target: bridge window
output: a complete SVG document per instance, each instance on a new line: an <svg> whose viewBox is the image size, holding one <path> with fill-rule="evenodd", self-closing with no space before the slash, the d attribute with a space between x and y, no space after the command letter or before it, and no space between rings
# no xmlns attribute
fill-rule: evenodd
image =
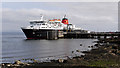
<svg viewBox="0 0 120 68"><path fill-rule="evenodd" d="M41 24L44 25L46 24Z"/></svg>

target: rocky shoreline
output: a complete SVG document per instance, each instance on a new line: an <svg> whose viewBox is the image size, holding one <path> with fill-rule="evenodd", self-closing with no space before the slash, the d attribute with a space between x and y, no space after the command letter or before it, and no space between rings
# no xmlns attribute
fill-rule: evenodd
<svg viewBox="0 0 120 68"><path fill-rule="evenodd" d="M68 57L65 61L64 59L52 60L50 61L52 62L46 62L40 63L33 59L34 62L32 63L24 63L19 60L12 64L13 63L7 63L1 64L2 68L29 68L27 67L31 68L35 67L34 68L38 67L36 68L43 67L41 68L50 67L54 68L53 67L61 68L65 67L63 68L67 67L72 68L120 68L120 44L116 43L116 41L119 42L120 42L120 41L119 41L115 39L115 41L114 43L114 39L112 39L112 43L111 45L111 40L99 40L99 42L93 46L98 47L94 49L93 49L90 51L85 51L81 52L85 54L86 55L76 56L72 58L70 58Z"/></svg>

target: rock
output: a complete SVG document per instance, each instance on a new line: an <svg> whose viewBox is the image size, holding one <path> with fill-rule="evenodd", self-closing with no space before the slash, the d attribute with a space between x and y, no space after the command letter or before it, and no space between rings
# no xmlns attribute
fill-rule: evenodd
<svg viewBox="0 0 120 68"><path fill-rule="evenodd" d="M33 60L35 64L36 62L37 64L37 60Z"/></svg>
<svg viewBox="0 0 120 68"><path fill-rule="evenodd" d="M90 51L82 51L82 53L90 53Z"/></svg>
<svg viewBox="0 0 120 68"><path fill-rule="evenodd" d="M106 44L109 45L111 43L107 42Z"/></svg>
<svg viewBox="0 0 120 68"><path fill-rule="evenodd" d="M59 64L60 63L63 63L65 61L62 59L58 59Z"/></svg>
<svg viewBox="0 0 120 68"><path fill-rule="evenodd" d="M84 57L84 55L81 55L81 57Z"/></svg>
<svg viewBox="0 0 120 68"><path fill-rule="evenodd" d="M82 44L79 45L82 46Z"/></svg>
<svg viewBox="0 0 120 68"><path fill-rule="evenodd" d="M102 54L105 55L107 55L107 53Z"/></svg>
<svg viewBox="0 0 120 68"><path fill-rule="evenodd" d="M71 52L74 53L74 51Z"/></svg>
<svg viewBox="0 0 120 68"><path fill-rule="evenodd" d="M28 66L30 66L30 64L25 64Z"/></svg>
<svg viewBox="0 0 120 68"><path fill-rule="evenodd" d="M17 65L21 64L25 64L19 60L17 60L17 62L16 60L14 64L19 64Z"/></svg>
<svg viewBox="0 0 120 68"><path fill-rule="evenodd" d="M98 47L100 45L96 44L94 46Z"/></svg>
<svg viewBox="0 0 120 68"><path fill-rule="evenodd" d="M104 48L104 50L107 50L107 48Z"/></svg>
<svg viewBox="0 0 120 68"><path fill-rule="evenodd" d="M90 48L90 46L87 47Z"/></svg>
<svg viewBox="0 0 120 68"><path fill-rule="evenodd" d="M112 46L109 46L109 48L112 48Z"/></svg>
<svg viewBox="0 0 120 68"><path fill-rule="evenodd" d="M32 61L35 59L30 59Z"/></svg>
<svg viewBox="0 0 120 68"><path fill-rule="evenodd" d="M115 53L111 53L111 55L116 56L116 54Z"/></svg>
<svg viewBox="0 0 120 68"><path fill-rule="evenodd" d="M120 50L116 52L118 53L119 54L120 54Z"/></svg>
<svg viewBox="0 0 120 68"><path fill-rule="evenodd" d="M58 60L51 60L51 62L58 62Z"/></svg>
<svg viewBox="0 0 120 68"><path fill-rule="evenodd" d="M113 52L111 51L110 49L109 53Z"/></svg>
<svg viewBox="0 0 120 68"><path fill-rule="evenodd" d="M15 64L13 65L17 67L21 65Z"/></svg>
<svg viewBox="0 0 120 68"><path fill-rule="evenodd" d="M93 46L90 47L93 48Z"/></svg>
<svg viewBox="0 0 120 68"><path fill-rule="evenodd" d="M11 64L7 64L8 67L12 65Z"/></svg>
<svg viewBox="0 0 120 68"><path fill-rule="evenodd" d="M80 50L76 50L76 52L80 52Z"/></svg>
<svg viewBox="0 0 120 68"><path fill-rule="evenodd" d="M116 54L117 52L117 50L111 50L113 51L111 52Z"/></svg>
<svg viewBox="0 0 120 68"><path fill-rule="evenodd" d="M112 49L118 49L118 47L119 46L116 45L112 46Z"/></svg>
<svg viewBox="0 0 120 68"><path fill-rule="evenodd" d="M2 64L3 67L5 64Z"/></svg>

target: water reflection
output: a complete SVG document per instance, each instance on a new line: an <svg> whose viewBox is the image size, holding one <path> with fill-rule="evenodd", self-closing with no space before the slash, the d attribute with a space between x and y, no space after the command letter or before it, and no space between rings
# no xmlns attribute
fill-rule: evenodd
<svg viewBox="0 0 120 68"><path fill-rule="evenodd" d="M14 62L15 60L28 59L37 59L37 60L41 58L52 57L51 59L53 59L53 57L66 56L70 56L72 55L72 51L78 50L83 51L89 50L92 49L87 46L91 46L90 47L95 44L92 42L96 39L67 39L51 40L24 40L24 37L23 37L19 35L7 35L7 38L6 36L4 37L3 35L2 44L3 42L2 47L3 45L2 50L2 59L3 63L6 62L4 63L9 62ZM42 58L41 60L43 60Z"/></svg>

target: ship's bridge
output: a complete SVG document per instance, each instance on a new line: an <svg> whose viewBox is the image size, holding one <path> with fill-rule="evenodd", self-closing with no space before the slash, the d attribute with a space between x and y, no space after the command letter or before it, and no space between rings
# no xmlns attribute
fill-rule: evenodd
<svg viewBox="0 0 120 68"><path fill-rule="evenodd" d="M51 21L50 19L48 23L51 25L58 26L62 25L61 24L61 20L59 19L52 19Z"/></svg>

